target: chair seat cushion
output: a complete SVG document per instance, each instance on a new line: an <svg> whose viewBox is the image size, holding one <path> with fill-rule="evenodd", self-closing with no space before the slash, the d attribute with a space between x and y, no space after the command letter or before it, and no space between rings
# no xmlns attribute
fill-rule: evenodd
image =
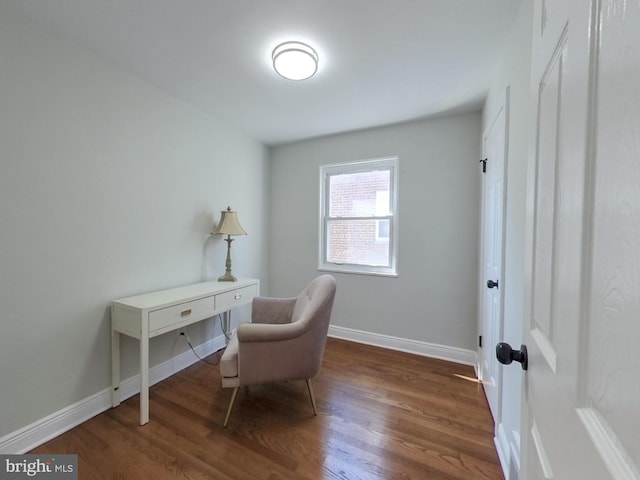
<svg viewBox="0 0 640 480"><path fill-rule="evenodd" d="M229 378L238 377L238 343L237 334L234 334L228 344L220 360L220 370L223 377Z"/></svg>

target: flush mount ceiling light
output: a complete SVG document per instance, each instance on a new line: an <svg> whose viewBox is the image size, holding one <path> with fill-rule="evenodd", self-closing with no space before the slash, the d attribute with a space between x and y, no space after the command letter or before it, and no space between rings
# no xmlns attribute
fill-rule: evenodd
<svg viewBox="0 0 640 480"><path fill-rule="evenodd" d="M276 72L283 77L292 80L302 80L310 78L316 73L318 65L318 56L315 50L311 47L303 43L294 41L290 41L279 44L274 50L272 54L273 66Z"/></svg>

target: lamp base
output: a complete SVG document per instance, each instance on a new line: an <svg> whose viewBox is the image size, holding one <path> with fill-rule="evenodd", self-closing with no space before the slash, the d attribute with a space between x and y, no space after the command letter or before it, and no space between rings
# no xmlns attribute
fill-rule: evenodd
<svg viewBox="0 0 640 480"><path fill-rule="evenodd" d="M231 262L230 251L231 243L233 240L230 235L227 235L227 239L224 240L227 242L227 254L225 266L225 274L217 279L220 281L227 282L225 281L233 282L237 281L237 278L231 274L231 270L232 266Z"/></svg>
<svg viewBox="0 0 640 480"><path fill-rule="evenodd" d="M232 275L230 270L227 270L225 274L217 279L219 280L217 281L224 282L236 282L237 280L237 278L233 275Z"/></svg>

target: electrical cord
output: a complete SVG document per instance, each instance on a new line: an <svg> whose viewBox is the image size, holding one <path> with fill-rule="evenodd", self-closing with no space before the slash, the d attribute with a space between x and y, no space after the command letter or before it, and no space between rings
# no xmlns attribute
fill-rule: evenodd
<svg viewBox="0 0 640 480"><path fill-rule="evenodd" d="M180 335L184 337L188 345L191 349L195 356L201 361L209 365L210 365L214 366L219 364L221 356L218 356L218 361L216 362L211 362L199 356L189 339L185 334L184 332L180 332ZM211 354L216 355L223 350L224 350L224 347Z"/></svg>
<svg viewBox="0 0 640 480"><path fill-rule="evenodd" d="M218 317L221 329L227 341L231 340L231 336L229 332L225 331L225 329L224 325L222 321L222 314L217 314ZM231 317L231 311L229 311L225 314L228 315L229 325L230 327Z"/></svg>
<svg viewBox="0 0 640 480"><path fill-rule="evenodd" d="M180 335L184 337L188 345L191 349L196 357L203 362L209 365L213 365L214 366L219 364L220 359L219 357L217 362L213 363L199 356L195 349L191 343L189 338L185 334L185 332L180 332ZM231 338L230 333L226 331L222 319L222 314L217 314L220 324L221 329L228 343ZM231 312L229 311L227 312L229 323L230 325L231 317ZM213 356L217 354L224 349L224 347L214 352Z"/></svg>

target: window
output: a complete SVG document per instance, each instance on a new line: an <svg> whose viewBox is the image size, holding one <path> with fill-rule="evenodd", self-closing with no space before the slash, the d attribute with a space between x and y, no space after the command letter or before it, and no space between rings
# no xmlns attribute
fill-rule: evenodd
<svg viewBox="0 0 640 480"><path fill-rule="evenodd" d="M321 210L320 215L321 229L319 269L324 270L358 273L388 275L397 276L396 263L397 235L397 180L398 158L389 158L342 164L326 165L321 167Z"/></svg>

